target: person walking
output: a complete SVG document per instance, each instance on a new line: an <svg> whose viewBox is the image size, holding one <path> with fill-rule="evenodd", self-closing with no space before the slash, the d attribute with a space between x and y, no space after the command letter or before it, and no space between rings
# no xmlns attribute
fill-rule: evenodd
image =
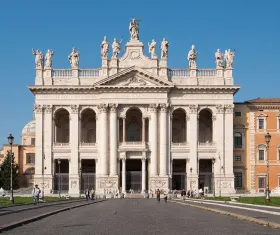
<svg viewBox="0 0 280 235"><path fill-rule="evenodd" d="M160 202L160 190L158 188L156 192L157 202Z"/></svg>
<svg viewBox="0 0 280 235"><path fill-rule="evenodd" d="M183 201L185 201L186 195L186 191L183 189L181 192L181 196Z"/></svg>
<svg viewBox="0 0 280 235"><path fill-rule="evenodd" d="M90 192L91 198L91 200L94 200L95 192L93 188L92 188Z"/></svg>
<svg viewBox="0 0 280 235"><path fill-rule="evenodd" d="M87 189L86 188L85 195L87 202L90 198L90 191Z"/></svg>
<svg viewBox="0 0 280 235"><path fill-rule="evenodd" d="M37 205L39 202L39 198L41 191L37 184L36 184L33 190L33 194L32 192L34 199L34 205Z"/></svg>

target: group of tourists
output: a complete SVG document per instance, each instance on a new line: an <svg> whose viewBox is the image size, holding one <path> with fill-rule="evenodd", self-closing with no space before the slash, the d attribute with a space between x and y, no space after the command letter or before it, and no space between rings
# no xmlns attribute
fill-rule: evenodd
<svg viewBox="0 0 280 235"><path fill-rule="evenodd" d="M87 201L92 200L96 199L95 198L95 192L93 188L91 190L87 189L86 188L85 195Z"/></svg>

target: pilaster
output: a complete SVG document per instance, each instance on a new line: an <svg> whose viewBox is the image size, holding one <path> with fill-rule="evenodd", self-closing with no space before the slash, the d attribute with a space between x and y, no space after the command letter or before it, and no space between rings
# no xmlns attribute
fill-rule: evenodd
<svg viewBox="0 0 280 235"><path fill-rule="evenodd" d="M168 71L167 64L167 60L166 58L162 58L159 62L159 76L163 78L168 79Z"/></svg>
<svg viewBox="0 0 280 235"><path fill-rule="evenodd" d="M107 125L107 105L105 104L100 104L98 105L99 115L99 120L100 130L103 130L99 132L100 136L99 137L100 141L98 142L100 143L99 150L100 171L100 175L104 176L108 176L108 165L107 167L108 159L108 152L107 154L108 144Z"/></svg>
<svg viewBox="0 0 280 235"><path fill-rule="evenodd" d="M79 129L79 106L77 105L72 105L70 106L71 110L70 131L70 140L71 154L71 158L69 162L69 194L74 195L79 195L79 191L80 187L79 186L80 182L79 177Z"/></svg>
<svg viewBox="0 0 280 235"><path fill-rule="evenodd" d="M35 114L35 120L36 124L35 131L36 131L35 136L36 140L35 147L35 153L36 157L35 166L35 175L34 177L35 183L38 183L38 180L42 177L43 155L43 106L41 105L35 104L34 108Z"/></svg>
<svg viewBox="0 0 280 235"><path fill-rule="evenodd" d="M190 69L190 85L198 85L197 73L197 69Z"/></svg>
<svg viewBox="0 0 280 235"><path fill-rule="evenodd" d="M44 141L43 139L44 147L44 153L43 164L44 172L45 176L49 176L52 177L52 153L53 133L53 126L52 128L53 121L52 106L50 105L44 105Z"/></svg>
<svg viewBox="0 0 280 235"><path fill-rule="evenodd" d="M108 70L109 66L108 67L109 63L109 62L107 58L102 58L102 71L101 69L102 73L101 74L102 78L108 77L109 76L108 72L109 68Z"/></svg>
<svg viewBox="0 0 280 235"><path fill-rule="evenodd" d="M190 127L189 132L191 133L190 146L190 167L192 170L190 177L188 177L191 182L190 181L190 186L191 184L193 190L198 190L198 164L197 144L198 142L198 106L196 105L190 105L189 108L190 112L189 117L190 115Z"/></svg>
<svg viewBox="0 0 280 235"><path fill-rule="evenodd" d="M111 76L117 73L118 73L118 68L119 60L116 58L112 58L110 61L110 72L109 76Z"/></svg>
<svg viewBox="0 0 280 235"><path fill-rule="evenodd" d="M79 85L80 81L79 83L79 69L77 68L72 68L72 80L71 78L72 82L71 80L71 85Z"/></svg>
<svg viewBox="0 0 280 235"><path fill-rule="evenodd" d="M215 126L213 129L215 133L214 143L215 141L217 148L217 155L215 165L215 175L218 175L222 173L221 167L223 167L225 162L224 161L225 158L224 153L224 146L226 142L224 144L224 131L227 126L225 126L224 117L224 106L222 105L217 105L216 108L216 120L214 120Z"/></svg>
<svg viewBox="0 0 280 235"><path fill-rule="evenodd" d="M52 78L52 69L50 68L45 68L44 73L44 85L53 85Z"/></svg>
<svg viewBox="0 0 280 235"><path fill-rule="evenodd" d="M40 86L40 85L44 85L43 76L43 68L36 68L36 72L35 85Z"/></svg>
<svg viewBox="0 0 280 235"><path fill-rule="evenodd" d="M233 79L233 69L231 68L226 68L225 71L225 75L224 73L225 79L225 85L232 85L234 84Z"/></svg>
<svg viewBox="0 0 280 235"><path fill-rule="evenodd" d="M141 158L142 162L142 193L145 193L146 187L146 152L143 152L142 155L142 160Z"/></svg>
<svg viewBox="0 0 280 235"><path fill-rule="evenodd" d="M117 176L117 105L115 104L109 104L110 110L110 176Z"/></svg>
<svg viewBox="0 0 280 235"><path fill-rule="evenodd" d="M167 111L168 105L166 104L160 104L160 176L166 176L167 174L167 128Z"/></svg>
<svg viewBox="0 0 280 235"><path fill-rule="evenodd" d="M158 175L157 162L158 162L157 157L157 136L157 104L150 104L151 122L150 128L151 134L151 142L150 140L151 146L151 176L156 176Z"/></svg>

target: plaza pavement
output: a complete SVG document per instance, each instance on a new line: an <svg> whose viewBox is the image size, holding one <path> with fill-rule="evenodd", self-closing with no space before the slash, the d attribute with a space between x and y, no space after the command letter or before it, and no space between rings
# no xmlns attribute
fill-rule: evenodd
<svg viewBox="0 0 280 235"><path fill-rule="evenodd" d="M280 235L279 229L275 229L263 226L216 213L198 209L176 203L167 202L166 204L162 201L158 204L155 199L112 199L101 203L93 204L57 214L35 222L5 232L2 234L12 235L16 234L25 235L50 235L54 234L61 235L65 234L70 235L96 234L101 235L129 235L133 234L138 235L147 234L152 235L156 234L165 235L179 235L183 234L208 235L271 235Z"/></svg>
<svg viewBox="0 0 280 235"><path fill-rule="evenodd" d="M218 210L223 211L228 213L226 214L232 213L232 216L241 215L240 218L243 219L247 219L243 217L248 217L250 218L246 218L250 221L254 221L262 224L266 224L270 223L271 225L276 224L276 226L280 228L280 207L263 206L243 204L239 203L228 203L216 201L204 200L198 200L186 199L183 203L182 199L174 199L171 201L182 203L186 205L197 207L203 207L209 210ZM279 233L280 235L280 231L279 229Z"/></svg>

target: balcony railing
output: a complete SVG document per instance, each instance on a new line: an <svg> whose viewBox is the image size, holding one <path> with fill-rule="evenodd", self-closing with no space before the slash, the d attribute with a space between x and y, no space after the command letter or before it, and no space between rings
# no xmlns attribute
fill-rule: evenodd
<svg viewBox="0 0 280 235"><path fill-rule="evenodd" d="M68 77L72 77L72 70L70 69L53 69L52 72L52 77L55 78L63 77L67 78Z"/></svg>
<svg viewBox="0 0 280 235"><path fill-rule="evenodd" d="M69 143L63 143L55 142L53 145L56 147L67 147L71 144Z"/></svg>
<svg viewBox="0 0 280 235"><path fill-rule="evenodd" d="M126 142L120 142L119 145L120 148L148 148L148 142L136 141L128 141Z"/></svg>
<svg viewBox="0 0 280 235"><path fill-rule="evenodd" d="M81 145L79 146L86 146L84 147L91 146L95 146L98 144L96 142L88 143L83 142L79 144Z"/></svg>
<svg viewBox="0 0 280 235"><path fill-rule="evenodd" d="M207 147L214 146L217 144L214 142L198 142L198 146L203 147Z"/></svg>
<svg viewBox="0 0 280 235"><path fill-rule="evenodd" d="M79 77L98 77L99 75L99 73L100 69L80 69L79 72Z"/></svg>

